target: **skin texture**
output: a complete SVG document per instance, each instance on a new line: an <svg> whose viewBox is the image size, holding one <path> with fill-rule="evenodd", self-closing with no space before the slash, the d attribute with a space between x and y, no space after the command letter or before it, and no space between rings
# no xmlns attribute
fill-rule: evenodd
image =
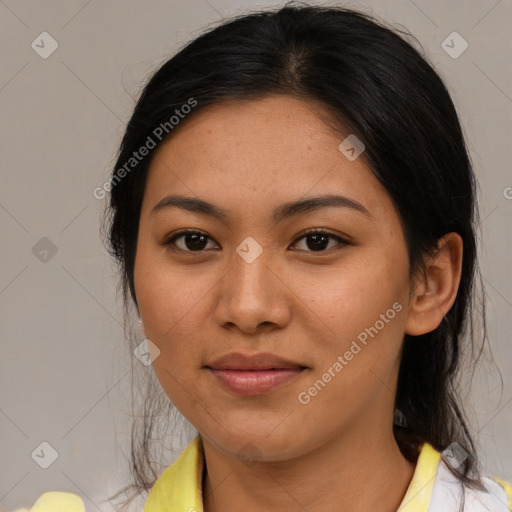
<svg viewBox="0 0 512 512"><path fill-rule="evenodd" d="M458 234L451 233L441 239L437 256L428 260L426 270L410 281L407 249L400 220L389 195L369 170L362 156L351 162L337 148L345 137L320 119L329 113L320 106L280 94L253 101L232 101L207 107L182 123L159 148L151 164L142 207L134 277L138 306L146 337L161 351L152 364L165 393L203 437L207 471L202 495L206 512L224 512L239 504L247 511L292 510L396 511L403 498L415 468L402 457L392 433L394 398L404 333L416 335L434 330L454 302L460 277L462 242ZM238 396L222 387L205 366L217 357L235 351L250 354L269 352L308 367L295 380L278 389L260 396ZM305 405L298 400L299 393L306 391L347 351L360 333L371 326L397 302L402 308L344 367ZM299 214L276 224L270 214L280 204L326 194L340 194L360 202L371 216L347 207L328 207ZM229 211L227 221L173 207L150 214L152 208L169 193L201 198ZM326 248L319 251L303 231L320 227L348 242L340 244L334 237L326 239ZM174 233L182 229L198 230L208 237L198 251L191 238L180 237L173 246L162 244ZM235 250L250 235L263 249L262 253L249 264Z"/></svg>

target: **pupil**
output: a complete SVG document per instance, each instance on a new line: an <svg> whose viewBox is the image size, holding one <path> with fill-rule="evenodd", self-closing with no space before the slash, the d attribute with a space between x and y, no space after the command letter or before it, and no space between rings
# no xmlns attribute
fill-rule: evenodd
<svg viewBox="0 0 512 512"><path fill-rule="evenodd" d="M204 243L206 238L204 235L200 234L190 234L185 237L186 243L187 248L191 250L194 249L200 249L204 248L200 245L205 245ZM192 239L192 244L187 242Z"/></svg>
<svg viewBox="0 0 512 512"><path fill-rule="evenodd" d="M311 246L308 241L308 248L311 249L324 249L328 244L328 236L324 234L316 234L312 235L309 235L308 238L310 240L314 240L314 242L313 246ZM320 239L324 239L321 242ZM317 243L320 241L320 244Z"/></svg>

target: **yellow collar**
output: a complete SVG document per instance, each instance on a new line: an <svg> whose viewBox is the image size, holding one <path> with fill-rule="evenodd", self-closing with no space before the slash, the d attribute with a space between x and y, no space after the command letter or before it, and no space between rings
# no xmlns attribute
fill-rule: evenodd
<svg viewBox="0 0 512 512"><path fill-rule="evenodd" d="M201 438L197 435L180 455L173 465L168 467L157 480L149 494L143 512L203 512L202 495L202 479L204 464L204 455ZM426 442L421 450L414 474L398 512L427 512L441 454Z"/></svg>
<svg viewBox="0 0 512 512"><path fill-rule="evenodd" d="M180 455L173 464L166 469L157 480L150 492L144 508L144 512L203 512L202 497L202 478L204 463L204 455L201 438L197 435Z"/></svg>

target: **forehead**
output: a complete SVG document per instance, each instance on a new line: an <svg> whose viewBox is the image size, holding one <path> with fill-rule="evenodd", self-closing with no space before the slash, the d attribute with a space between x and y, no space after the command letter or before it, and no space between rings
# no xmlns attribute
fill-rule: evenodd
<svg viewBox="0 0 512 512"><path fill-rule="evenodd" d="M307 196L338 193L353 197L367 208L378 214L380 209L392 207L387 193L374 176L362 156L351 161L339 150L339 145L350 133L342 128L334 129L335 124L327 109L321 105L282 95L275 95L256 100L233 100L205 107L183 122L157 150L150 167L146 187L143 208L149 208L169 193L181 193L200 197L214 203L224 205L226 209L240 209L245 204L268 204L294 200Z"/></svg>

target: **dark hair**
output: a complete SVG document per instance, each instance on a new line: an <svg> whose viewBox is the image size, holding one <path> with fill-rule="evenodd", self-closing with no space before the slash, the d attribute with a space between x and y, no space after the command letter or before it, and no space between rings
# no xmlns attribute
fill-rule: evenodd
<svg viewBox="0 0 512 512"><path fill-rule="evenodd" d="M395 406L406 421L406 427L395 425L395 436L404 456L415 462L422 442L427 442L441 452L455 441L469 454L463 465L452 470L464 484L479 486L480 479L475 448L461 404L458 380L463 344L472 361L477 360L485 344L485 303L482 295L483 336L481 345L476 345L472 302L477 268L475 227L478 214L474 173L460 124L448 90L424 54L413 46L419 43L406 31L389 27L366 14L345 8L287 4L279 9L240 15L204 33L186 45L156 71L144 87L125 132L111 179L110 207L106 213L109 251L119 264L125 308L131 298L137 306L133 275L141 205L151 159L162 140L155 133L172 135L171 118L183 105L197 103L181 125L207 105L234 99L258 99L271 94L284 94L326 106L339 130L355 134L367 146L362 156L394 202L402 222L408 248L411 274L424 270L424 259L435 252L438 240L448 232L457 232L463 239L462 274L456 300L438 328L421 336L405 336ZM157 477L149 456L154 413L169 405L162 398L152 410L154 391L152 387L144 405L143 427L132 431L132 467L136 490L149 490ZM120 179L118 172L133 156L134 152L155 138L159 139L154 148Z"/></svg>

